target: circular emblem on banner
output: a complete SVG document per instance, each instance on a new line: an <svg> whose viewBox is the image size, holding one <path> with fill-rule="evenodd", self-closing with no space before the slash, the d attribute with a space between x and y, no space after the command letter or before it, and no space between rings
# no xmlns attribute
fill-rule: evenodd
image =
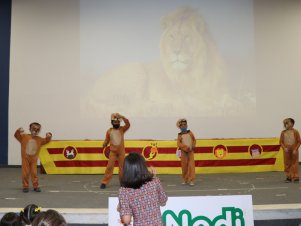
<svg viewBox="0 0 301 226"><path fill-rule="evenodd" d="M109 158L110 152L110 148L108 145L103 151L103 153L108 160Z"/></svg>
<svg viewBox="0 0 301 226"><path fill-rule="evenodd" d="M263 150L262 146L261 146L257 144L252 144L254 145L249 146L249 152L252 158L256 158L260 157Z"/></svg>
<svg viewBox="0 0 301 226"><path fill-rule="evenodd" d="M153 144L150 145L152 146L147 146L144 148L142 153L145 159L148 160L153 160L158 154L157 144L155 143Z"/></svg>
<svg viewBox="0 0 301 226"><path fill-rule="evenodd" d="M219 145L215 146L213 150L213 154L214 154L216 158L220 159L224 159L222 158L226 157L228 150L227 152L227 147L223 145Z"/></svg>
<svg viewBox="0 0 301 226"><path fill-rule="evenodd" d="M71 146L67 146L66 148L65 146L63 153L65 157L65 158L70 159L74 159L76 157L77 153L77 149L75 147Z"/></svg>

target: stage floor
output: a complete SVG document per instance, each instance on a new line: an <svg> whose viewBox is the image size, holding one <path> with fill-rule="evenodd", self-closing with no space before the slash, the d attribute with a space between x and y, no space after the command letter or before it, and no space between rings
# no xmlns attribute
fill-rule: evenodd
<svg viewBox="0 0 301 226"><path fill-rule="evenodd" d="M99 190L100 181L103 175L51 175L39 174L41 193L36 193L31 188L29 193L23 193L21 183L21 168L0 168L0 176L1 180L0 187L1 191L0 198L0 208L24 208L27 204L34 203L45 208L108 208L108 196L118 196L118 177L115 175L110 183L105 190ZM218 195L240 195L251 194L253 197L253 205L286 204L301 203L301 183L284 183L285 176L283 172L263 172L261 173L243 173L221 174L205 174L197 175L195 186L181 185L181 180L179 175L158 175L168 196L195 196Z"/></svg>

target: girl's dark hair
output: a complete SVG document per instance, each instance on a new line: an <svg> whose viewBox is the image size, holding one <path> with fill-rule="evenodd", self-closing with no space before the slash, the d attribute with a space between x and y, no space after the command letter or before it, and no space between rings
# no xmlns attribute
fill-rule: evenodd
<svg viewBox="0 0 301 226"><path fill-rule="evenodd" d="M24 210L20 212L20 216L24 222L28 225L31 224L35 217L40 213L40 209L37 205L33 204L29 204L31 205L27 205L24 209Z"/></svg>
<svg viewBox="0 0 301 226"><path fill-rule="evenodd" d="M123 171L123 175L121 179L121 186L123 187L137 189L141 187L144 184L153 179L153 174L148 171L145 159L143 158L141 154L137 153L129 153L126 157L124 161Z"/></svg>
<svg viewBox="0 0 301 226"><path fill-rule="evenodd" d="M13 212L9 212L5 214L4 214L2 218L1 217L0 225L3 226L17 226L24 225L21 222L20 218L18 214Z"/></svg>
<svg viewBox="0 0 301 226"><path fill-rule="evenodd" d="M31 225L32 226L67 226L67 224L63 216L55 210L51 209L48 210L44 212L40 212L33 221Z"/></svg>

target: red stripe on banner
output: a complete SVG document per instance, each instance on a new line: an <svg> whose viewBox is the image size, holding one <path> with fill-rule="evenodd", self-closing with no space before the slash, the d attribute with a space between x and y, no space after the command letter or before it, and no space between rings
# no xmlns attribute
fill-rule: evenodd
<svg viewBox="0 0 301 226"><path fill-rule="evenodd" d="M228 151L228 153L247 153L249 150L249 146L226 146ZM203 154L208 153L213 153L213 148L215 147L197 147L194 149L194 153L199 153ZM261 146L263 147L263 151L268 152L280 151L279 150L280 145L264 145L266 146ZM159 148L158 149L159 154L173 154L175 153L177 148L161 148L163 147Z"/></svg>
<svg viewBox="0 0 301 226"><path fill-rule="evenodd" d="M195 153L212 153L213 151L213 147L196 147L194 150Z"/></svg>
<svg viewBox="0 0 301 226"><path fill-rule="evenodd" d="M179 161L155 161L151 160L153 161L147 161L147 166L150 167L150 166L157 167L163 167L161 168L168 167L181 167L181 162Z"/></svg>
<svg viewBox="0 0 301 226"><path fill-rule="evenodd" d="M103 148L101 147L79 147L77 148L76 148L79 154L92 154L103 153Z"/></svg>
<svg viewBox="0 0 301 226"><path fill-rule="evenodd" d="M160 147L159 149L158 147L158 153L161 154L175 154L177 149L176 147L170 148L169 147L167 148ZM195 153L212 153L213 151L213 147L195 147L194 152Z"/></svg>
<svg viewBox="0 0 301 226"><path fill-rule="evenodd" d="M249 146L227 146L228 152L229 153L243 153L248 152L248 150ZM203 154L208 153L213 153L213 148L215 147L195 147L194 152L195 153L199 153ZM158 148L159 155L160 154L173 154L175 153L177 148Z"/></svg>
<svg viewBox="0 0 301 226"><path fill-rule="evenodd" d="M228 153L243 153L248 152L249 146L227 146Z"/></svg>
<svg viewBox="0 0 301 226"><path fill-rule="evenodd" d="M103 153L103 148L101 147L76 147L78 154L92 154ZM227 146L228 152L229 153L244 153L249 151L249 146ZM280 149L280 145L262 145L263 151L264 152L278 152ZM159 155L160 154L175 154L177 148L173 147L169 147L165 148L161 147L162 148L158 148ZM196 147L194 151L195 153L199 153L203 154L208 153L213 153L213 147ZM143 149L142 147L126 147L124 152L128 153L133 152L142 153ZM65 148L47 148L49 154L62 154L64 149Z"/></svg>
<svg viewBox="0 0 301 226"><path fill-rule="evenodd" d="M159 148L156 149L158 149L158 153L161 154L175 154L177 149L178 148L174 147L168 148L170 147L166 148L161 148L163 147Z"/></svg>
<svg viewBox="0 0 301 226"><path fill-rule="evenodd" d="M54 161L55 166L58 167L106 167L108 161L100 160L70 160L68 161ZM181 167L181 165L180 161L151 161L146 163L150 166L161 167ZM118 166L118 164L119 163L115 162L115 166Z"/></svg>
<svg viewBox="0 0 301 226"><path fill-rule="evenodd" d="M80 147L78 148L77 149L79 154L92 154L103 153L103 148L101 147ZM137 147L139 148L135 147L126 147L125 150L126 154L127 153L133 152L142 153L143 148Z"/></svg>
<svg viewBox="0 0 301 226"><path fill-rule="evenodd" d="M263 151L264 152L279 152L280 148L280 145L262 145Z"/></svg>
<svg viewBox="0 0 301 226"><path fill-rule="evenodd" d="M269 158L265 159L248 159L228 160L196 160L195 162L195 166L198 167L216 167L237 166L242 166L263 165L274 165L276 161L276 158ZM179 161L149 161L147 162L149 166L160 167L181 167L181 162Z"/></svg>
<svg viewBox="0 0 301 226"><path fill-rule="evenodd" d="M274 165L276 161L276 158L268 158L264 159L247 159L229 160L204 160L196 161L196 166L203 167L215 167L234 166L244 166L263 165Z"/></svg>
<svg viewBox="0 0 301 226"><path fill-rule="evenodd" d="M103 153L103 148L101 147L77 147L78 154L92 154ZM161 154L175 154L177 148L175 147L168 148L170 147L166 148L158 148L158 152ZM196 147L194 151L196 153L212 153L213 151L213 147ZM142 152L144 148L140 147L126 147L125 150L126 153L134 152L141 153L143 153ZM65 148L48 148L49 155L50 154L62 154L64 149Z"/></svg>
<svg viewBox="0 0 301 226"><path fill-rule="evenodd" d="M98 160L73 160L69 161L54 161L56 167L106 167L108 161ZM117 166L117 163L114 165Z"/></svg>
<svg viewBox="0 0 301 226"><path fill-rule="evenodd" d="M64 149L65 148L47 148L48 153L51 154L62 154Z"/></svg>
<svg viewBox="0 0 301 226"><path fill-rule="evenodd" d="M75 147L78 152L78 154L94 154L103 153L103 148L101 147ZM47 148L48 152L50 155L55 154L63 154L63 152L64 148ZM126 153L135 152L142 153L143 148L131 147L127 148L125 148Z"/></svg>
<svg viewBox="0 0 301 226"><path fill-rule="evenodd" d="M265 165L274 165L276 161L276 158L268 158L266 159L249 159L227 160L196 160L195 163L196 167L215 167L236 166L242 166ZM70 160L68 161L54 161L56 167L104 167L106 166L108 161L104 160ZM181 162L179 161L149 161L147 162L148 166L161 167L181 167ZM118 166L117 162L115 162L115 166Z"/></svg>

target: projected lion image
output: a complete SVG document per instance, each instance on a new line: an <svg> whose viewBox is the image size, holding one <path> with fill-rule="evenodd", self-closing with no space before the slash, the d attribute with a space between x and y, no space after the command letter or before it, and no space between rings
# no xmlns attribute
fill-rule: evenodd
<svg viewBox="0 0 301 226"><path fill-rule="evenodd" d="M208 30L204 19L197 11L191 8L181 8L160 19L161 21L160 58L158 62L146 63L130 63L122 65L116 65L112 69L101 75L92 88L86 98L82 100L81 109L87 115L104 114L108 114L115 111L126 112L132 116L163 116L167 114L171 116L185 115L196 116L221 115L227 115L235 114L241 106L239 102L232 98L228 90L227 75L223 60Z"/></svg>

